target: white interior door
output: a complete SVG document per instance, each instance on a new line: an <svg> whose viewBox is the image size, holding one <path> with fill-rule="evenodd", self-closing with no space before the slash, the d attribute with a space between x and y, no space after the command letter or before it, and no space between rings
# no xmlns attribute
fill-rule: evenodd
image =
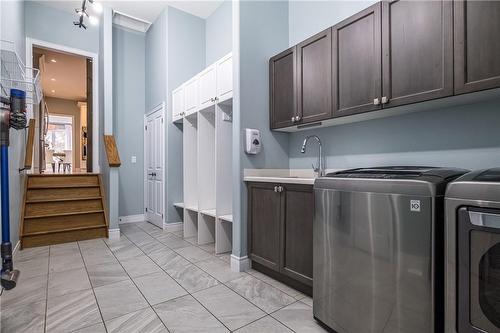
<svg viewBox="0 0 500 333"><path fill-rule="evenodd" d="M145 145L145 210L146 220L153 223L159 227L163 227L164 205L164 106L162 106L146 116L145 123L144 141Z"/></svg>

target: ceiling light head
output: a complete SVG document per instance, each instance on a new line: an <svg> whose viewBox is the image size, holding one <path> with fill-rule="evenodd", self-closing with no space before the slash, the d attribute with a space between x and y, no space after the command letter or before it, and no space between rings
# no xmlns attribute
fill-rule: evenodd
<svg viewBox="0 0 500 333"><path fill-rule="evenodd" d="M57 92L53 89L53 90L50 91L53 93Z"/></svg>
<svg viewBox="0 0 500 333"><path fill-rule="evenodd" d="M56 63L58 61L56 59L52 59L50 60L52 63Z"/></svg>
<svg viewBox="0 0 500 333"><path fill-rule="evenodd" d="M56 79L55 78L51 78L51 81L56 81Z"/></svg>

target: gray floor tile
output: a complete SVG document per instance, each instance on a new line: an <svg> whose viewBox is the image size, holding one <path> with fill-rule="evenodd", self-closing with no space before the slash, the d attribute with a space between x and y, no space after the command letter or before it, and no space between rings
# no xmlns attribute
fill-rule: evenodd
<svg viewBox="0 0 500 333"><path fill-rule="evenodd" d="M194 237L188 237L183 239L187 242L188 242L193 245L198 245L198 237L196 236L192 236Z"/></svg>
<svg viewBox="0 0 500 333"><path fill-rule="evenodd" d="M209 244L199 245L198 247L207 252L213 255L215 255L215 243L211 243Z"/></svg>
<svg viewBox="0 0 500 333"><path fill-rule="evenodd" d="M87 290L52 298L49 298L47 312L47 332L68 332L93 325L101 322L102 321L96 301L92 290Z"/></svg>
<svg viewBox="0 0 500 333"><path fill-rule="evenodd" d="M95 294L104 320L108 320L148 307L149 305L131 280L128 280L99 287L94 289Z"/></svg>
<svg viewBox="0 0 500 333"><path fill-rule="evenodd" d="M133 244L126 236L122 235L121 235L119 239L105 239L104 241L111 251L113 252L124 246L128 245Z"/></svg>
<svg viewBox="0 0 500 333"><path fill-rule="evenodd" d="M297 332L302 332L306 333L313 332L327 332L314 320L313 315L312 308L302 302L298 301L272 314L273 317L288 327Z"/></svg>
<svg viewBox="0 0 500 333"><path fill-rule="evenodd" d="M125 315L105 322L108 333L137 333L141 332L154 333L166 333L168 332L164 325L153 310L150 307L145 309L130 313Z"/></svg>
<svg viewBox="0 0 500 333"><path fill-rule="evenodd" d="M164 245L160 243L158 243L162 245L161 246L151 251L147 254L152 260L160 266L165 265L170 259L168 258L171 258L171 254L175 253L175 252Z"/></svg>
<svg viewBox="0 0 500 333"><path fill-rule="evenodd" d="M266 312L269 313L273 312L290 304L296 302L295 298L290 296L276 288L248 274L244 275L246 276L230 281L226 285L230 288Z"/></svg>
<svg viewBox="0 0 500 333"><path fill-rule="evenodd" d="M143 255L144 256L121 259L120 258L120 262L128 274L132 277L136 277L153 273L161 272L161 268L157 265L147 256Z"/></svg>
<svg viewBox="0 0 500 333"><path fill-rule="evenodd" d="M123 259L136 257L143 256L144 254L135 244L129 243L130 244L125 244L121 246L115 247L112 250L113 254L120 260Z"/></svg>
<svg viewBox="0 0 500 333"><path fill-rule="evenodd" d="M222 260L230 264L231 259L231 255L230 253L226 253L224 254L216 254L216 258L217 257Z"/></svg>
<svg viewBox="0 0 500 333"><path fill-rule="evenodd" d="M49 248L48 246L44 246L42 247L30 248L17 251L14 256L14 262L17 263L23 261L34 259L38 259L49 256Z"/></svg>
<svg viewBox="0 0 500 333"><path fill-rule="evenodd" d="M49 256L44 256L42 257L38 257L28 260L18 262L14 261L14 268L22 272L23 277L27 278L44 275L48 275L49 263Z"/></svg>
<svg viewBox="0 0 500 333"><path fill-rule="evenodd" d="M76 269L60 272L51 273L49 276L48 291L48 295L49 299L56 296L60 296L78 291L90 289L91 285L85 268Z"/></svg>
<svg viewBox="0 0 500 333"><path fill-rule="evenodd" d="M218 281L205 272L200 269L192 264L189 264L181 269L172 273L169 273L181 286L191 293L217 285Z"/></svg>
<svg viewBox="0 0 500 333"><path fill-rule="evenodd" d="M184 247L192 246L192 244L172 234L166 234L168 235L163 235L157 238L157 240L172 249L176 249Z"/></svg>
<svg viewBox="0 0 500 333"><path fill-rule="evenodd" d="M292 331L282 324L277 321L273 318L269 316L267 316L254 322L235 331L239 333L294 333Z"/></svg>
<svg viewBox="0 0 500 333"><path fill-rule="evenodd" d="M17 284L15 288L10 290L5 290L0 298L1 305L1 309L34 303L40 301L46 301L48 275L30 277L26 277L21 273Z"/></svg>
<svg viewBox="0 0 500 333"><path fill-rule="evenodd" d="M195 246L188 246L190 247L185 247L174 250L189 261L194 263L200 261L205 260L211 258L213 258L213 256L207 252Z"/></svg>
<svg viewBox="0 0 500 333"><path fill-rule="evenodd" d="M159 255L154 259L157 264L169 274L172 275L182 270L187 266L191 264L190 262L181 256L176 253L172 251L170 252L166 252L165 251L163 255Z"/></svg>
<svg viewBox="0 0 500 333"><path fill-rule="evenodd" d="M247 271L247 273L265 282L280 290L293 297L301 295L301 292L282 283L264 274L252 269L251 269Z"/></svg>
<svg viewBox="0 0 500 333"><path fill-rule="evenodd" d="M193 296L227 327L231 330L235 330L265 316L265 313L239 295L234 292L224 285L219 285L214 287L194 293Z"/></svg>
<svg viewBox="0 0 500 333"><path fill-rule="evenodd" d="M87 266L87 270L90 278L91 283L94 288L108 284L110 284L121 281L127 280L130 278L125 271L119 263L113 262L111 263L106 263L89 266Z"/></svg>
<svg viewBox="0 0 500 333"><path fill-rule="evenodd" d="M303 297L305 298L300 299L300 301L307 305L311 307L313 307L313 298L308 296Z"/></svg>
<svg viewBox="0 0 500 333"><path fill-rule="evenodd" d="M183 230L177 230L179 231L175 231L171 233L179 237L182 237L184 232Z"/></svg>
<svg viewBox="0 0 500 333"><path fill-rule="evenodd" d="M1 332L4 333L23 333L28 332L33 333L44 332L45 321L46 301L44 300L38 302L15 307L2 307L0 324Z"/></svg>
<svg viewBox="0 0 500 333"><path fill-rule="evenodd" d="M103 323L98 323L100 324L97 324L85 327L71 332L74 333L106 333L106 331L105 327Z"/></svg>
<svg viewBox="0 0 500 333"><path fill-rule="evenodd" d="M170 332L181 333L192 333L211 332L215 333L230 332L218 320L190 295L188 295L166 302L157 305L153 307L158 315L169 330Z"/></svg>
<svg viewBox="0 0 500 333"><path fill-rule="evenodd" d="M84 263L79 251L79 249L77 253L70 254L52 255L51 253L49 264L49 272L61 272L74 269L84 268Z"/></svg>
<svg viewBox="0 0 500 333"><path fill-rule="evenodd" d="M69 242L71 243L67 243L52 245L50 247L50 256L71 255L75 255L80 254L80 250L77 242Z"/></svg>
<svg viewBox="0 0 500 333"><path fill-rule="evenodd" d="M161 303L187 294L187 292L174 280L169 276L163 272L161 272L134 278L133 280L136 285L149 303L149 304L153 305Z"/></svg>
<svg viewBox="0 0 500 333"><path fill-rule="evenodd" d="M150 254L161 249L167 248L165 245L156 240L152 240L151 242L146 243L139 246L141 250L145 253L149 255Z"/></svg>
<svg viewBox="0 0 500 333"><path fill-rule="evenodd" d="M110 250L104 244L105 248L99 248L82 250L82 254L84 261L86 265L95 265L103 263L117 262L117 260Z"/></svg>
<svg viewBox="0 0 500 333"><path fill-rule="evenodd" d="M209 274L221 282L225 282L239 278L248 274L241 272L235 272L231 270L230 266L227 262L215 257L211 257L213 258L207 260L201 261L196 263L196 265Z"/></svg>

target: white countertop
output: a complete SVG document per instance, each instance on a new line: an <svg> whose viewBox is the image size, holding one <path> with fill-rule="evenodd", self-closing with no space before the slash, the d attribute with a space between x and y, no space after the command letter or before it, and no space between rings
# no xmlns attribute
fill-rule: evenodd
<svg viewBox="0 0 500 333"><path fill-rule="evenodd" d="M252 182L262 182L281 183L294 184L313 185L315 180L315 178L310 178L290 176L275 176L277 177L271 176L245 176L243 181Z"/></svg>

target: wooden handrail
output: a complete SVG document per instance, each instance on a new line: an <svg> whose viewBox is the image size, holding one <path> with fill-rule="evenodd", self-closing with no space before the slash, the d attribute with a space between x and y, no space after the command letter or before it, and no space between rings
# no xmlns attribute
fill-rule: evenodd
<svg viewBox="0 0 500 333"><path fill-rule="evenodd" d="M115 139L113 135L104 135L104 141L105 149L109 167L118 167L121 165L121 161L119 155Z"/></svg>
<svg viewBox="0 0 500 333"><path fill-rule="evenodd" d="M28 125L28 133L25 151L24 168L26 170L31 169L33 161L34 142L35 132L35 119L30 119Z"/></svg>

